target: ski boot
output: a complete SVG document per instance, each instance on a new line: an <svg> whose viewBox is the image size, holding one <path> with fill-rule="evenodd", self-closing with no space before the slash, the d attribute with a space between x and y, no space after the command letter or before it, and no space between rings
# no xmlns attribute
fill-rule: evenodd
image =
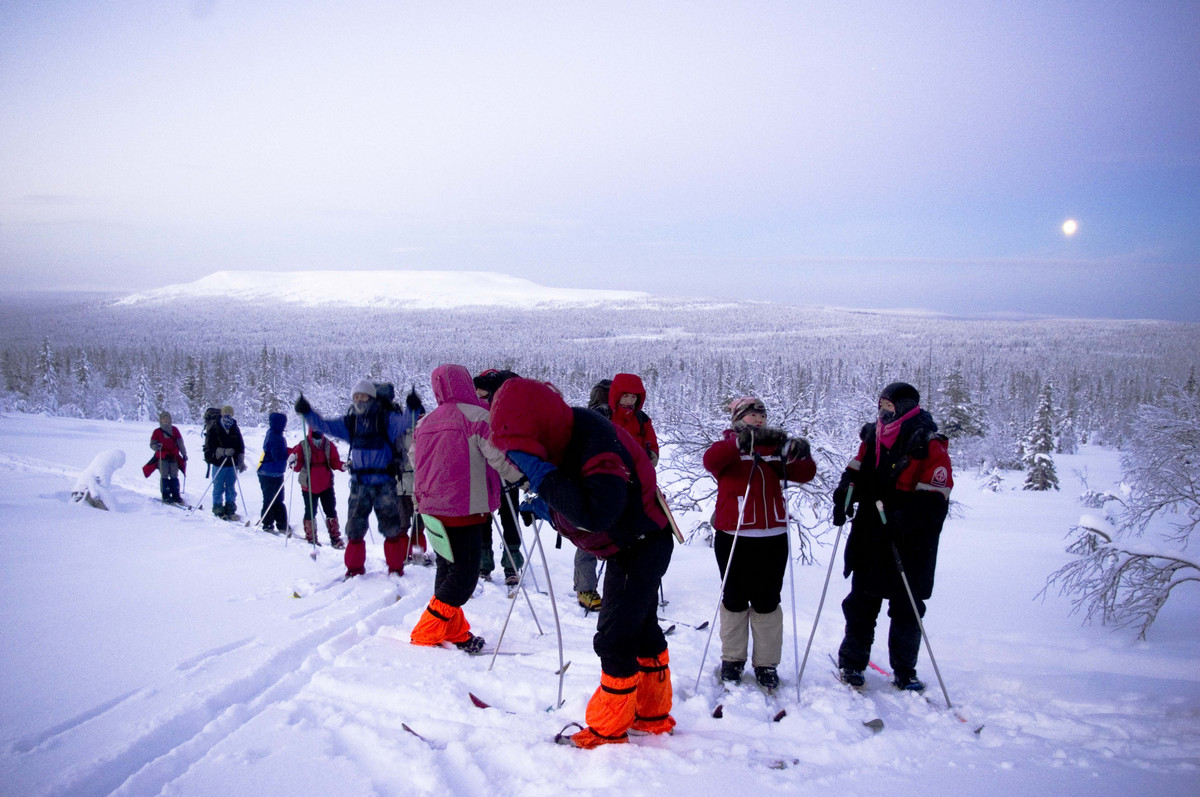
<svg viewBox="0 0 1200 797"><path fill-rule="evenodd" d="M736 683L740 683L745 663L744 661L722 661L720 673L720 680L723 682Z"/></svg>

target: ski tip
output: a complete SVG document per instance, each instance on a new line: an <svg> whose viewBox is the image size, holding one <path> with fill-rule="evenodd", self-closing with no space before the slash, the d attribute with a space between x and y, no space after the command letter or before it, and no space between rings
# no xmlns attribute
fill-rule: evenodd
<svg viewBox="0 0 1200 797"><path fill-rule="evenodd" d="M711 716L716 719L721 719L723 716L723 704L718 704L714 709Z"/></svg>
<svg viewBox="0 0 1200 797"><path fill-rule="evenodd" d="M490 708L490 705L481 699L473 693L468 693L468 696L473 705L479 708L484 709Z"/></svg>
<svg viewBox="0 0 1200 797"><path fill-rule="evenodd" d="M787 716L787 713L785 709L781 709L773 718L773 722L777 723Z"/></svg>
<svg viewBox="0 0 1200 797"><path fill-rule="evenodd" d="M709 621L705 620L699 625L695 627L695 630L702 630L708 627Z"/></svg>
<svg viewBox="0 0 1200 797"><path fill-rule="evenodd" d="M299 599L302 597L297 591L294 591L292 597L292 598Z"/></svg>
<svg viewBox="0 0 1200 797"><path fill-rule="evenodd" d="M879 718L875 718L868 721L864 721L862 724L873 732L878 733L883 730L885 726L883 720Z"/></svg>
<svg viewBox="0 0 1200 797"><path fill-rule="evenodd" d="M676 625L672 624L663 632L664 636L672 634L676 630Z"/></svg>

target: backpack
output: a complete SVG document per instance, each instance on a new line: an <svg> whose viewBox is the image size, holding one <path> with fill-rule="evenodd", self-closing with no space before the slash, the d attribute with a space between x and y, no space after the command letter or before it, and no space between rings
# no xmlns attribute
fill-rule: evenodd
<svg viewBox="0 0 1200 797"><path fill-rule="evenodd" d="M386 439L390 414L403 412L403 408L396 405L394 384L388 382L375 382L377 408L375 433ZM401 471L401 463L405 457L402 438L390 445L393 457L386 472L394 478L399 478ZM357 432L357 422L359 417L351 407L344 417L352 448L347 452L347 461L352 456L353 442Z"/></svg>
<svg viewBox="0 0 1200 797"><path fill-rule="evenodd" d="M219 408L209 407L204 410L203 419L202 442L202 448L206 445L208 435L214 424L218 423L221 416L221 412ZM211 468L211 464L206 463L206 471L205 478L210 477Z"/></svg>

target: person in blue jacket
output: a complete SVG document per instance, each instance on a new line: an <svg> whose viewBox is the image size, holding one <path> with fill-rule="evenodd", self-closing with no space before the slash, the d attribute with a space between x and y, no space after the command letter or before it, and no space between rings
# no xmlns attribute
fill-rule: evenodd
<svg viewBox="0 0 1200 797"><path fill-rule="evenodd" d="M347 541L344 557L348 578L365 573L365 537L371 512L375 511L380 533L384 538L384 554L389 573L403 574L409 546L408 534L403 531L396 477L402 465L402 445L410 420L389 401L378 398L376 385L371 380L362 380L353 389L351 410L341 418L325 419L315 412L302 394L297 400L294 408L314 430L350 442L350 491L348 519L346 527Z"/></svg>
<svg viewBox="0 0 1200 797"><path fill-rule="evenodd" d="M287 514L282 493L282 488L289 455L286 441L283 434L287 421L287 415L273 411L269 416L268 430L263 443L263 454L257 472L263 496L262 510L260 516L263 529L267 531L277 530L285 533L288 528Z"/></svg>

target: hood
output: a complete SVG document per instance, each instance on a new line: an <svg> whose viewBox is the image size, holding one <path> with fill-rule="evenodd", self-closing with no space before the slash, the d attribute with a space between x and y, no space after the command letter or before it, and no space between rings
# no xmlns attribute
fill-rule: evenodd
<svg viewBox="0 0 1200 797"><path fill-rule="evenodd" d="M609 398L609 394L612 383L612 379L602 379L593 386L590 393L588 404L588 408L595 411L603 410L606 413L609 409L608 404Z"/></svg>
<svg viewBox="0 0 1200 797"><path fill-rule="evenodd" d="M558 465L569 442L573 431L574 413L553 385L524 378L514 378L505 382L495 396L491 408L490 422L491 426L490 441L503 451L519 451L532 454Z"/></svg>
<svg viewBox="0 0 1200 797"><path fill-rule="evenodd" d="M641 410L645 402L646 394L645 388L640 377L634 374L620 373L615 376L609 389L609 395L608 402L611 409L615 412L621 395L625 393L634 394L638 398L633 410Z"/></svg>
<svg viewBox="0 0 1200 797"><path fill-rule="evenodd" d="M484 407L488 406L476 395L475 389L471 375L464 366L452 364L445 364L436 368L431 375L434 396L439 406L448 403L463 403Z"/></svg>
<svg viewBox="0 0 1200 797"><path fill-rule="evenodd" d="M272 431L279 432L283 432L286 427L287 421L287 414L276 412L269 413L269 427Z"/></svg>

